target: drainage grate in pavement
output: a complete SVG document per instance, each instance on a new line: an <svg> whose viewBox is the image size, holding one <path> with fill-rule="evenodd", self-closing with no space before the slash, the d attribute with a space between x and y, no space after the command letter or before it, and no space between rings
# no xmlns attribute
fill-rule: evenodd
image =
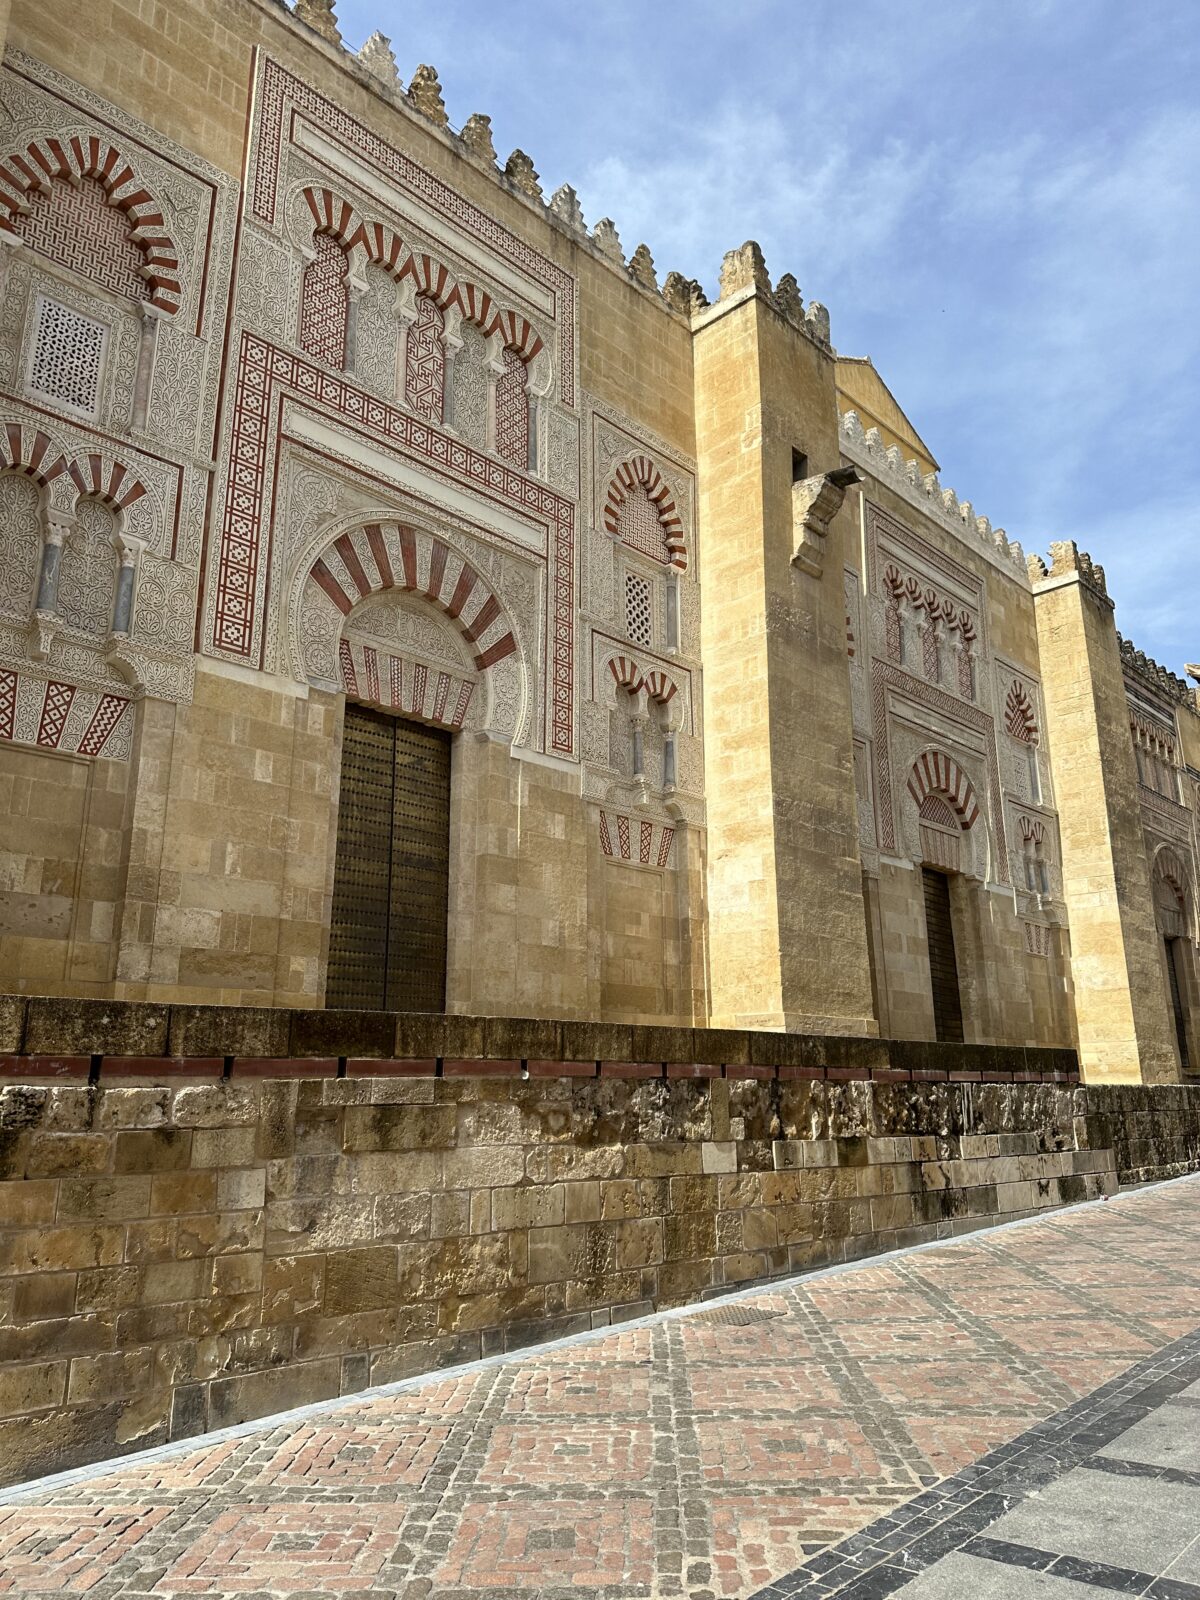
<svg viewBox="0 0 1200 1600"><path fill-rule="evenodd" d="M693 1314L689 1320L729 1326L745 1326L764 1322L785 1315L783 1310L761 1308L742 1304L732 1304Z"/></svg>

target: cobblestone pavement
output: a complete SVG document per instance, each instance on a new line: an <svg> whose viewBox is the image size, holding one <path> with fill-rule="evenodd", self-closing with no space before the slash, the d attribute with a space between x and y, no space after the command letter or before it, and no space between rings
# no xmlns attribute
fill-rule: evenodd
<svg viewBox="0 0 1200 1600"><path fill-rule="evenodd" d="M994 1494L991 1516L981 1520L969 1476L1003 1470L1044 1457L1046 1428L1084 1440L1088 1455L1130 1423L1127 1395L1183 1368L1200 1324L1200 1177L774 1288L689 1314L677 1314L317 1408L205 1443L120 1463L50 1488L0 1493L0 1595L133 1597L210 1595L355 1600L561 1600L653 1596L726 1597L890 1593L926 1563L893 1560L882 1588L878 1563L949 1518L965 1519L957 1549L1013 1503ZM1118 1421L1098 1431L1095 1416L1106 1407ZM1185 1392L1176 1413L1200 1418ZM1058 1594L1035 1586L987 1593Z"/></svg>

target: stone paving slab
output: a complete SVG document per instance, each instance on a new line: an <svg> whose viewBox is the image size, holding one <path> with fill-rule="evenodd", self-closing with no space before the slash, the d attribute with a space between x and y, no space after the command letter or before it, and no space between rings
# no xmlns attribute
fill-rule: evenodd
<svg viewBox="0 0 1200 1600"><path fill-rule="evenodd" d="M118 1597L248 1596L284 1600L609 1600L888 1593L911 1581L913 1596L958 1592L971 1562L981 1569L979 1593L1071 1596L1095 1588L1082 1570L1020 1568L1019 1589L997 1587L997 1563L968 1542L1007 1514L1018 1515L1016 1491L971 1489L970 1473L1020 1472L1025 1488L1111 1446L1113 1432L1092 1436L1127 1385L1177 1371L1200 1323L1200 1177L1188 1179L751 1294L343 1400L0 1495L0 1595ZM1132 1439L1133 1463L1109 1462L1104 1492L1121 1494L1123 1469L1137 1473L1138 1492L1200 1495L1183 1467L1191 1452L1162 1453L1163 1424ZM1157 1399L1197 1418L1197 1366ZM888 1587L846 1587L875 1580L890 1561Z"/></svg>

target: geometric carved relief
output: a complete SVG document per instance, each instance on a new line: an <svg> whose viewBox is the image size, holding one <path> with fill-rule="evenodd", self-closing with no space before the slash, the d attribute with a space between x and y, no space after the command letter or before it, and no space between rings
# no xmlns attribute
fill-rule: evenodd
<svg viewBox="0 0 1200 1600"><path fill-rule="evenodd" d="M610 859L660 870L668 866L676 828L672 825L666 825L646 819L635 819L626 814L610 812L600 809L598 829L602 853Z"/></svg>
<svg viewBox="0 0 1200 1600"><path fill-rule="evenodd" d="M302 293L299 344L304 352L340 370L345 367L349 296L346 257L338 242L328 234L318 233L312 237L313 256L304 270Z"/></svg>
<svg viewBox="0 0 1200 1600"><path fill-rule="evenodd" d="M418 414L438 423L443 419L445 348L443 344L444 314L429 296L419 295L416 299L417 320L408 329L406 364L405 399L410 408Z"/></svg>
<svg viewBox="0 0 1200 1600"><path fill-rule="evenodd" d="M528 379L525 363L515 351L507 348L500 353L505 371L496 379L494 394L495 422L495 449L500 457L522 470L528 470L530 451L530 411L527 386Z"/></svg>
<svg viewBox="0 0 1200 1600"><path fill-rule="evenodd" d="M30 675L26 672L0 667L0 739L64 752L122 760L129 758L132 736L132 713L128 696Z"/></svg>
<svg viewBox="0 0 1200 1600"><path fill-rule="evenodd" d="M48 297L39 297L33 348L28 371L29 390L57 402L64 407L88 417L96 415L100 401L100 385L107 330L104 325Z"/></svg>
<svg viewBox="0 0 1200 1600"><path fill-rule="evenodd" d="M645 554L682 570L687 568L687 555L683 528L673 496L654 463L648 457L639 455L621 463L609 483L603 514L604 527L614 537L620 538Z"/></svg>

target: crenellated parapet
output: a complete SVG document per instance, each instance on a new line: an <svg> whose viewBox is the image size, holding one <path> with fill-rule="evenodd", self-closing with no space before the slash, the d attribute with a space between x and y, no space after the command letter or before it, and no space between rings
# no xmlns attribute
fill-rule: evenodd
<svg viewBox="0 0 1200 1600"><path fill-rule="evenodd" d="M1093 561L1088 552L1080 550L1073 540L1051 542L1050 547L1050 565L1038 554L1030 554L1027 563L1028 576L1032 584L1037 585L1069 577L1077 577L1093 595L1111 609L1113 605L1108 593L1104 568Z"/></svg>
<svg viewBox="0 0 1200 1600"><path fill-rule="evenodd" d="M1125 670L1133 677L1173 702L1196 709L1195 693L1185 680L1158 663L1118 633L1122 664ZM1193 676L1200 677L1195 668L1189 666L1186 670Z"/></svg>
<svg viewBox="0 0 1200 1600"><path fill-rule="evenodd" d="M954 488L943 488L937 473L927 473L915 459L906 460L898 446L885 447L878 427L865 430L856 411L848 410L839 417L842 450L886 485L957 536L964 539L1022 584L1033 581L1020 543L1010 539L1002 528L994 528L987 516L977 515L970 501L960 500Z"/></svg>

